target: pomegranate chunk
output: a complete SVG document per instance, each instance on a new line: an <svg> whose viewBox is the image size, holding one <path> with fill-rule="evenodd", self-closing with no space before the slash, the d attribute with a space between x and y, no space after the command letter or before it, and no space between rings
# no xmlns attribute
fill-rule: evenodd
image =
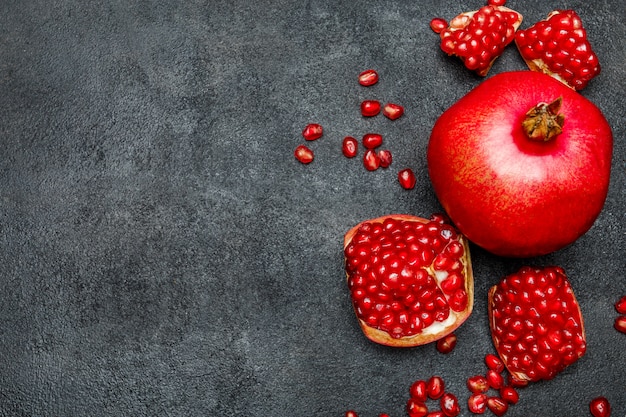
<svg viewBox="0 0 626 417"><path fill-rule="evenodd" d="M407 347L430 343L454 332L470 316L473 305L473 279L467 242L451 225L435 217L428 220L408 215L392 215L369 220L359 224L348 231L344 239L345 262L348 285L355 313L365 336L374 342L390 346ZM462 285L451 294L441 287L441 283L452 274L459 274L462 278ZM465 304L462 309L453 309L449 303L456 292L464 292ZM436 390L438 379L429 380L426 390L428 396L433 399L433 391L443 395L443 388Z"/></svg>
<svg viewBox="0 0 626 417"><path fill-rule="evenodd" d="M586 348L586 341L581 311L570 284L562 268L553 266L544 268L522 267L518 272L504 278L499 284L491 288L489 294L489 317L492 336L497 351L510 374L513 381L528 382L551 379L558 373L584 355Z"/></svg>

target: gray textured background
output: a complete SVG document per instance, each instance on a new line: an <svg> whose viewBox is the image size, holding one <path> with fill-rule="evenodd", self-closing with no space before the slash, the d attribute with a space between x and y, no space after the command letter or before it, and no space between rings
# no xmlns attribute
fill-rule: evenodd
<svg viewBox="0 0 626 417"><path fill-rule="evenodd" d="M456 60L444 56L427 24L434 15L447 18L482 5L479 1L250 1L2 0L0 14L0 416L340 416L351 407L364 416L402 416L410 382L438 373L464 402L466 377L483 371L483 354L493 351L487 325L486 298L488 287L523 264L560 264L570 276L587 322L588 354L554 380L528 387L506 416L585 416L589 399L602 393L611 399L615 416L626 416L626 336L613 331L613 301L626 292L625 163L626 14L623 0L585 1L510 0L507 4L525 14L524 28L556 8L574 8L580 14L604 69L583 93L604 111L616 135L612 182L606 206L593 228L575 244L552 255L530 260L503 260L472 246L476 285L475 312L458 332L458 348L447 357L437 353L432 345L400 351L375 345L363 338L352 312L343 273L342 236L347 229L366 218L397 212L427 216L440 209L428 181L424 154L430 129L440 113L480 81ZM371 173L339 153L341 138L371 131L383 133L395 159L391 168ZM407 115L396 121L360 118L357 104L367 97L404 104ZM314 163L305 167L292 158L303 127L313 121L325 125L325 136L311 145L317 154ZM509 48L492 69L492 73L526 68L514 47ZM414 191L404 191L394 182L398 169L413 167L419 178ZM367 67L379 70L382 82L368 90L357 85L355 76Z"/></svg>

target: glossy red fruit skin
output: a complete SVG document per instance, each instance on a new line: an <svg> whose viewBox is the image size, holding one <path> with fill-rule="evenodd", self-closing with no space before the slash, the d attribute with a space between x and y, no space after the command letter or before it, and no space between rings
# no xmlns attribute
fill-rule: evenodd
<svg viewBox="0 0 626 417"><path fill-rule="evenodd" d="M589 406L591 414L595 417L609 417L611 414L611 407L609 401L604 397L596 397L591 401Z"/></svg>
<svg viewBox="0 0 626 417"><path fill-rule="evenodd" d="M484 81L443 113L433 127L427 151L428 170L436 195L454 224L474 243L497 255L512 257L529 257L547 254L571 244L590 228L602 209L608 192L613 144L612 130L601 111L590 101L550 76L532 71L498 73ZM521 127L521 122L529 109L541 102L550 102L559 97L563 98L561 112L565 117L563 132L548 142L530 141Z"/></svg>

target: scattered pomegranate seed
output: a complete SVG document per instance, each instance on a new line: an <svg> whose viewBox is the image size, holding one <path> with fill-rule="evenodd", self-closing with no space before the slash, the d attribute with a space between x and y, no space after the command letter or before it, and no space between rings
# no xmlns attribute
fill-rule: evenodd
<svg viewBox="0 0 626 417"><path fill-rule="evenodd" d="M360 73L358 79L359 84L363 86L371 86L377 83L379 79L379 75L376 71L372 69L368 69Z"/></svg>
<svg viewBox="0 0 626 417"><path fill-rule="evenodd" d="M361 114L365 117L371 117L375 116L379 114L381 110L381 103L377 100L364 100L360 106Z"/></svg>
<svg viewBox="0 0 626 417"><path fill-rule="evenodd" d="M308 164L312 162L314 158L314 156L313 151L306 146L304 145L300 145L298 146L297 146L294 152L295 158L300 162L304 164Z"/></svg>
<svg viewBox="0 0 626 417"><path fill-rule="evenodd" d="M615 319L614 326L615 329L620 332L626 334L626 315L621 315L623 316L619 316Z"/></svg>
<svg viewBox="0 0 626 417"><path fill-rule="evenodd" d="M493 354L487 354L485 357L485 363L488 368L497 372L500 373L504 371L504 364L501 360L500 358Z"/></svg>
<svg viewBox="0 0 626 417"><path fill-rule="evenodd" d="M342 154L348 158L352 158L356 156L358 151L358 142L355 138L350 136L346 136L343 140L342 147Z"/></svg>
<svg viewBox="0 0 626 417"><path fill-rule="evenodd" d="M445 29L447 28L448 24L448 23L445 19L437 17L438 18L433 18L430 22L430 27L433 31L434 32L439 34L440 33Z"/></svg>
<svg viewBox="0 0 626 417"><path fill-rule="evenodd" d="M368 149L365 154L363 159L363 163L365 167L368 171L373 171L377 170L380 166L380 159L378 155L374 150L370 149Z"/></svg>
<svg viewBox="0 0 626 417"><path fill-rule="evenodd" d="M488 5L495 6L504 6L506 2L506 0L488 0Z"/></svg>
<svg viewBox="0 0 626 417"><path fill-rule="evenodd" d="M423 402L419 402L412 398L407 401L407 412L410 417L426 417L428 414L428 409L427 405Z"/></svg>
<svg viewBox="0 0 626 417"><path fill-rule="evenodd" d="M456 417L460 412L460 408L458 400L456 396L451 393L447 392L443 394L440 400L440 404L441 410L443 414L448 417Z"/></svg>
<svg viewBox="0 0 626 417"><path fill-rule="evenodd" d="M398 174L398 179L401 186L405 189L409 190L414 188L416 184L416 179L415 175L411 169L407 168L402 170Z"/></svg>
<svg viewBox="0 0 626 417"><path fill-rule="evenodd" d="M498 397L489 397L487 400L487 406L491 412L500 417L504 415L508 409L508 403L502 399Z"/></svg>
<svg viewBox="0 0 626 417"><path fill-rule="evenodd" d="M486 393L489 389L489 384L486 377L481 375L476 375L471 377L466 381L469 391L473 393Z"/></svg>
<svg viewBox="0 0 626 417"><path fill-rule="evenodd" d="M312 141L320 138L323 134L323 128L320 124L312 123L306 126L303 131L302 134L305 140L310 141Z"/></svg>
<svg viewBox="0 0 626 417"><path fill-rule="evenodd" d="M385 116L391 120L395 120L401 117L404 113L404 108L400 105L393 103L387 103L384 107L382 111L384 116Z"/></svg>
<svg viewBox="0 0 626 417"><path fill-rule="evenodd" d="M426 417L446 417L446 414L442 411L435 411L428 413Z"/></svg>
<svg viewBox="0 0 626 417"><path fill-rule="evenodd" d="M430 399L438 399L442 397L445 391L445 384L443 378L439 376L432 376L427 382L427 394Z"/></svg>
<svg viewBox="0 0 626 417"><path fill-rule="evenodd" d="M390 151L388 150L381 150L377 152L380 160L380 165L382 168L386 168L390 166L392 162L392 155Z"/></svg>
<svg viewBox="0 0 626 417"><path fill-rule="evenodd" d="M382 135L374 133L368 133L363 136L362 142L366 149L374 149L382 145L383 141L383 139Z"/></svg>
<svg viewBox="0 0 626 417"><path fill-rule="evenodd" d="M624 296L622 296L615 304L615 308L618 313L622 314L626 314L626 295Z"/></svg>
<svg viewBox="0 0 626 417"><path fill-rule="evenodd" d="M347 412L346 410L345 417L358 417L358 415L355 411L351 410L348 410Z"/></svg>
<svg viewBox="0 0 626 417"><path fill-rule="evenodd" d="M414 399L415 401L423 403L427 401L428 397L427 390L427 385L426 381L422 380L416 380L411 386L409 392L410 397Z"/></svg>
<svg viewBox="0 0 626 417"><path fill-rule="evenodd" d="M486 378L488 382L489 387L498 390L504 385L504 379L502 375L496 371L492 369L489 369L486 374Z"/></svg>
<svg viewBox="0 0 626 417"><path fill-rule="evenodd" d="M488 396L483 393L473 393L468 399L468 407L469 411L475 414L483 414L486 410L487 406L487 402Z"/></svg>
<svg viewBox="0 0 626 417"><path fill-rule="evenodd" d="M500 390L500 397L508 403L511 404L516 404L519 400L519 395L517 391L513 387L509 386L503 386Z"/></svg>
<svg viewBox="0 0 626 417"><path fill-rule="evenodd" d="M381 413L380 415L379 413L379 417L390 417L389 415L385 413Z"/></svg>
<svg viewBox="0 0 626 417"><path fill-rule="evenodd" d="M591 414L595 417L609 417L611 413L611 409L609 401L604 397L597 397L591 401L589 406Z"/></svg>
<svg viewBox="0 0 626 417"><path fill-rule="evenodd" d="M455 347L457 343L457 336L451 333L438 340L436 344L436 348L440 353L447 354L451 352Z"/></svg>

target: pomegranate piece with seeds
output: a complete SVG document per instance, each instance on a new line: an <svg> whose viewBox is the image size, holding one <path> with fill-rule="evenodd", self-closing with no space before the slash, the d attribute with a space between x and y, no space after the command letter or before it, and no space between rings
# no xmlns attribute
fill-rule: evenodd
<svg viewBox="0 0 626 417"><path fill-rule="evenodd" d="M555 266L537 268L525 266L517 272L506 277L489 291L488 313L493 342L500 357L509 372L514 385L518 386L524 383L550 379L583 356L586 350L586 341L581 311L571 286L562 268Z"/></svg>
<svg viewBox="0 0 626 417"><path fill-rule="evenodd" d="M611 407L609 401L604 397L596 397L591 401L589 406L591 414L595 417L609 417L611 414Z"/></svg>
<svg viewBox="0 0 626 417"><path fill-rule="evenodd" d="M441 216L433 216L430 220L408 215L389 215L365 221L348 230L344 238L344 249L347 280L355 313L365 336L374 342L389 346L406 347L416 346L436 341L453 332L470 316L473 306L473 278L467 240L460 234ZM442 286L443 282L455 275L461 284L453 287ZM426 392L432 393L430 382Z"/></svg>
<svg viewBox="0 0 626 417"><path fill-rule="evenodd" d="M312 150L306 146L304 145L298 145L294 151L294 155L297 160L303 164L308 164L312 162L314 158L314 154Z"/></svg>
<svg viewBox="0 0 626 417"><path fill-rule="evenodd" d="M478 10L461 13L450 21L448 27L439 32L441 40L440 47L445 53L459 57L467 68L474 71L481 76L486 76L495 61L503 52L505 47L514 40L515 34L523 19L522 15L516 11L503 6L493 5L486 5Z"/></svg>
<svg viewBox="0 0 626 417"><path fill-rule="evenodd" d="M591 47L581 20L577 13L572 10L556 10L548 14L547 18L524 30L518 31L515 35L515 42L520 53L526 63L531 70L545 73L559 80L575 90L580 90L586 86L590 80L600 73L600 66L598 58Z"/></svg>

